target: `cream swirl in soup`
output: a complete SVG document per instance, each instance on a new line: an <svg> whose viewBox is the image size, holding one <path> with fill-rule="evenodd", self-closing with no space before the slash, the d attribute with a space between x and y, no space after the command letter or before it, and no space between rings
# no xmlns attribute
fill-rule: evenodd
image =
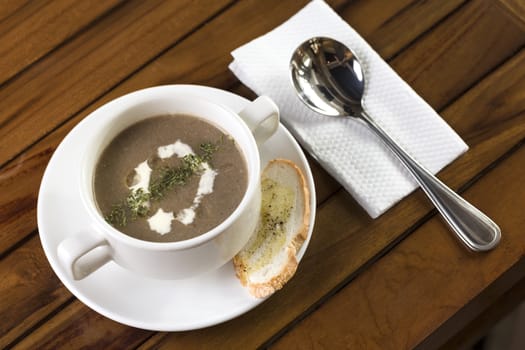
<svg viewBox="0 0 525 350"><path fill-rule="evenodd" d="M208 231L226 219L235 209L241 201L247 186L246 165L242 154L233 139L218 127L196 117L183 115L166 115L152 117L131 126L116 136L103 152L98 162L94 180L96 200L100 211L107 221L122 232L138 239L153 241L177 241L192 238Z"/></svg>

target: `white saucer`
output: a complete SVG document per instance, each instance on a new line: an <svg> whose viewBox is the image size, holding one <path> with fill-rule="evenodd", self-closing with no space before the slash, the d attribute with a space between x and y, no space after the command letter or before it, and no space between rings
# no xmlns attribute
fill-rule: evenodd
<svg viewBox="0 0 525 350"><path fill-rule="evenodd" d="M42 181L38 200L37 215L41 242L46 255L53 269L65 286L80 300L93 310L111 319L127 325L144 329L160 331L180 331L196 329L213 325L229 320L244 313L260 304L263 300L252 297L240 284L234 273L232 264L228 263L219 269L191 279L181 280L159 280L147 278L124 269L112 262L107 264L83 280L75 281L69 278L57 259L57 246L65 238L80 231L89 229L90 223L82 207L78 191L77 175L80 164L80 156L88 145L85 141L96 123L105 115L97 110L75 127L60 144L49 162ZM297 257L301 259L309 242L312 233L316 209L314 184L310 168L300 147L288 131L281 125L278 131L260 148L262 167L271 159L279 157L292 160L303 169L311 190L311 207L310 228L307 239ZM188 85L170 85L162 88L170 89L174 92L184 90L228 106L238 112L248 103L246 99L225 91L207 87Z"/></svg>

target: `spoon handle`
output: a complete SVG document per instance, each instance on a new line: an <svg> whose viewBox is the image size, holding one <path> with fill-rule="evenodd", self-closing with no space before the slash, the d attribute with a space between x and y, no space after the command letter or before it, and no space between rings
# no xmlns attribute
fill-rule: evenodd
<svg viewBox="0 0 525 350"><path fill-rule="evenodd" d="M500 228L488 217L448 187L415 160L405 151L376 123L363 111L360 116L400 160L413 175L421 187L438 210L447 223L463 244L473 251L486 251L495 247L499 242L501 235Z"/></svg>

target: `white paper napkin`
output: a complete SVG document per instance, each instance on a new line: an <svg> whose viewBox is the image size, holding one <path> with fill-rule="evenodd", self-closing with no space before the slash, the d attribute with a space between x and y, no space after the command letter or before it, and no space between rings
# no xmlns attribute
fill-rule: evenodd
<svg viewBox="0 0 525 350"><path fill-rule="evenodd" d="M329 173L341 183L348 192L364 207L371 217L376 218L418 186L408 172L373 133L357 120L326 117L313 112L299 100L291 83L289 72L289 61L295 48L304 41L315 36L331 37L348 45L362 61L367 80L364 102L367 111L399 144L434 174L469 148L427 103L412 90L368 44L364 39L345 22L323 1L313 1L286 22L270 32L233 51L234 60L229 67L242 82L258 94L270 96L280 108L282 120L306 150L310 152Z"/></svg>

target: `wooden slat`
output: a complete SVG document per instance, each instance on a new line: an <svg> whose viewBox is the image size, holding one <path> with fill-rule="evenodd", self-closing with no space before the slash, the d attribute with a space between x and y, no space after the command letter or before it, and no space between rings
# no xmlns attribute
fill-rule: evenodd
<svg viewBox="0 0 525 350"><path fill-rule="evenodd" d="M515 21L518 25L525 29L525 2L521 0L495 0L495 3L503 7L510 15L511 19Z"/></svg>
<svg viewBox="0 0 525 350"><path fill-rule="evenodd" d="M85 348L96 349L122 349L124 346L129 349L134 348L142 343L144 339L153 334L153 332L128 327L114 322L92 311L87 307L80 303L74 303L69 305L61 311L59 316L52 319L45 324L45 328L40 328L30 337L25 338L12 349L81 349ZM62 337L55 337L54 334L62 334ZM72 324L78 327L71 327Z"/></svg>
<svg viewBox="0 0 525 350"><path fill-rule="evenodd" d="M465 327L470 323L475 322L476 317L480 317L484 314L483 310L488 311L494 306L498 305L498 299L503 298L505 295L512 298L514 292L520 293L519 282L525 278L525 259L521 258L518 263L507 267L507 270L503 274L484 289L478 290L475 298L471 298L467 304L458 311L451 317L441 324L438 329L428 335L426 339L418 344L415 350L426 349L437 349L445 345L447 340L449 339L461 329ZM515 301L508 301L508 305L512 302L518 304L518 296L514 296ZM523 302L524 294L521 293L520 297ZM516 286L517 290L513 291ZM504 304L500 306L506 307Z"/></svg>
<svg viewBox="0 0 525 350"><path fill-rule="evenodd" d="M87 25L119 4L120 0L100 1L87 1L62 0L58 1L32 1L26 2L4 1L0 6L0 57L0 85L4 82L40 58L66 40L80 31Z"/></svg>
<svg viewBox="0 0 525 350"><path fill-rule="evenodd" d="M459 327L461 330L452 337L448 339L445 344L439 347L441 350L456 349L466 349L471 348L474 344L485 336L496 324L515 310L522 304L525 299L525 278L513 285L511 289L503 294L485 310L474 319L468 322L467 327ZM446 338L442 338L441 341L447 340Z"/></svg>
<svg viewBox="0 0 525 350"><path fill-rule="evenodd" d="M0 302L0 348L4 348L25 331L29 329L42 319L48 315L49 311L55 309L71 298L70 294L61 284L50 268L38 239L33 239L19 248L12 254L0 262L1 297Z"/></svg>
<svg viewBox="0 0 525 350"><path fill-rule="evenodd" d="M467 199L486 210L501 226L503 234L499 247L489 253L469 253L454 240L437 216L423 225L395 248L283 337L273 348L278 349L340 348L367 348L390 349L413 348L476 296L482 290L490 286L499 276L515 266L524 277L525 273L525 241L522 234L525 221L522 208L525 188L521 183L525 175L525 147L521 147L518 151L485 176L464 194Z"/></svg>
<svg viewBox="0 0 525 350"><path fill-rule="evenodd" d="M0 6L0 21L3 21L10 16L12 16L15 12L28 5L31 1L29 0L21 1L23 0L17 1L9 1L5 0L2 2L2 6Z"/></svg>
<svg viewBox="0 0 525 350"><path fill-rule="evenodd" d="M131 1L126 3L69 42L62 46L51 55L40 60L3 88L0 93L0 164L3 164L69 118L105 92L189 33L227 4L229 0L213 1L188 1L166 2L158 0L149 1Z"/></svg>
<svg viewBox="0 0 525 350"><path fill-rule="evenodd" d="M443 1L413 1L409 0L397 1L371 0L367 1L358 1L343 9L341 15L350 25L366 38L370 45L376 49L383 58L387 59L399 52L400 48L405 47L420 35L466 2L465 0Z"/></svg>
<svg viewBox="0 0 525 350"><path fill-rule="evenodd" d="M470 2L443 22L437 30L433 31L432 36L429 40L420 40L397 57L392 63L393 68L408 82L416 81L421 82L414 88L431 106L438 110L442 108L455 97L459 95L498 65L516 53L525 43L525 30L509 20L508 14L491 1L480 0ZM436 86L439 86L440 93L436 93ZM476 43L476 48L471 47L471 43Z"/></svg>
<svg viewBox="0 0 525 350"><path fill-rule="evenodd" d="M36 230L36 209L38 190L45 167L57 145L65 135L63 134L53 134L54 137L49 137L45 139L31 152L26 153L3 168L0 172L0 190L2 194L0 198L0 239L4 240L4 243L0 244L0 257L4 256L6 252L18 242L21 241Z"/></svg>

